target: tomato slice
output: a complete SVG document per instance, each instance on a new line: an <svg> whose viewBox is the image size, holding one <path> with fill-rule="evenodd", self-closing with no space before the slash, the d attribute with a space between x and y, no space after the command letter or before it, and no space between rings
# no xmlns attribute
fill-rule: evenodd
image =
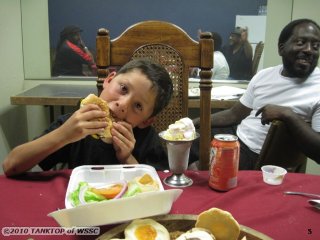
<svg viewBox="0 0 320 240"><path fill-rule="evenodd" d="M92 188L91 191L95 193L103 196L108 199L112 199L118 195L121 191L123 187L123 185L121 184L115 184L111 186L106 188Z"/></svg>

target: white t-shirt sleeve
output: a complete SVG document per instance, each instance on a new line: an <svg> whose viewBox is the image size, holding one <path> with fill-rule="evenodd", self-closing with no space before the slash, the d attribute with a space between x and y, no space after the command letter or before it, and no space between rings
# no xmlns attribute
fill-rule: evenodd
<svg viewBox="0 0 320 240"><path fill-rule="evenodd" d="M316 109L315 110L314 115L313 113L312 118L311 125L312 129L317 132L320 133L320 101L318 104L319 107Z"/></svg>
<svg viewBox="0 0 320 240"><path fill-rule="evenodd" d="M255 83L257 80L257 75L252 78L252 79L249 83L245 92L241 97L239 100L242 104L249 108L253 109L254 95L254 89Z"/></svg>

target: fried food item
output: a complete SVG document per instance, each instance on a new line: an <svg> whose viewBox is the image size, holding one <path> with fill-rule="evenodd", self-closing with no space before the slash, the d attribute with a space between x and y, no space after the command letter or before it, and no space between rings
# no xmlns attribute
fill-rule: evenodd
<svg viewBox="0 0 320 240"><path fill-rule="evenodd" d="M100 121L105 121L107 122L107 126L102 133L100 133L97 135L93 135L93 137L98 138L107 143L112 143L112 137L111 133L112 123L114 120L110 112L107 102L101 98L100 98L93 94L89 94L86 98L81 101L80 107L81 107L88 104L95 104L99 106L102 111L106 112L106 116L105 118L97 119Z"/></svg>
<svg viewBox="0 0 320 240"><path fill-rule="evenodd" d="M203 228L207 229L215 236L216 240L237 240L240 233L240 227L238 223L229 212L216 208L212 208L208 210L201 213L198 217L196 222L195 227L199 228Z"/></svg>

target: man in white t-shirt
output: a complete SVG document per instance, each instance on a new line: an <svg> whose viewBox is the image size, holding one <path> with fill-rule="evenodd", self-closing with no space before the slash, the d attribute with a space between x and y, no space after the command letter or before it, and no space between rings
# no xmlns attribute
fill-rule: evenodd
<svg viewBox="0 0 320 240"><path fill-rule="evenodd" d="M241 144L240 161L239 170L253 169L257 160L263 144L271 122L276 119L281 120L286 124L301 151L308 157L320 164L320 70L317 66L318 62L320 46L320 28L318 24L311 20L307 19L299 19L291 22L281 31L278 42L278 51L282 59L283 64L278 66L267 68L257 73L251 80L245 93L235 105L231 108L211 115L212 123L212 128L229 127L239 124L237 128L237 134ZM194 119L195 126L199 126L199 119Z"/></svg>

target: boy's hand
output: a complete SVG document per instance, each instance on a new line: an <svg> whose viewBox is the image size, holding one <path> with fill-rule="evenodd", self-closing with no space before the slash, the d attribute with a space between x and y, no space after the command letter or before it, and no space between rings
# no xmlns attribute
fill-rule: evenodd
<svg viewBox="0 0 320 240"><path fill-rule="evenodd" d="M113 145L116 152L117 159L122 163L120 164L127 164L127 159L130 157L134 147L136 141L134 137L132 127L129 123L121 121L122 122L114 122L113 125L111 132L113 137Z"/></svg>
<svg viewBox="0 0 320 240"><path fill-rule="evenodd" d="M93 104L89 104L82 107L73 114L60 128L60 132L65 140L66 144L74 142L79 140L89 135L96 134L103 130L107 126L107 122L95 120L101 118L106 117L106 113L100 109L97 105Z"/></svg>

